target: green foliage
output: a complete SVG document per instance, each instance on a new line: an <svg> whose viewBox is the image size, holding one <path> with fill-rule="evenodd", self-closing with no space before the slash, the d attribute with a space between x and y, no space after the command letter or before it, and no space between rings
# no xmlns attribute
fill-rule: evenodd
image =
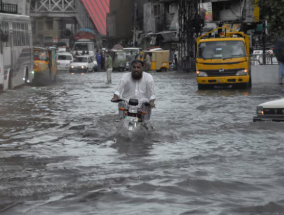
<svg viewBox="0 0 284 215"><path fill-rule="evenodd" d="M284 24L283 26L284 20L284 0L259 0L258 3L259 7L260 5L261 13L261 17L264 19L269 20L267 21L271 24L271 28L270 31L276 34L280 37L284 36Z"/></svg>

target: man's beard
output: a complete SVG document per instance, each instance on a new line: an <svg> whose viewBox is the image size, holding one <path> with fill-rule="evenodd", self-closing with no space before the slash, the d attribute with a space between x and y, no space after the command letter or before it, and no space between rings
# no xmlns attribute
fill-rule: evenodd
<svg viewBox="0 0 284 215"><path fill-rule="evenodd" d="M140 80L142 78L143 72L141 73L133 72L132 70L132 78L135 80Z"/></svg>

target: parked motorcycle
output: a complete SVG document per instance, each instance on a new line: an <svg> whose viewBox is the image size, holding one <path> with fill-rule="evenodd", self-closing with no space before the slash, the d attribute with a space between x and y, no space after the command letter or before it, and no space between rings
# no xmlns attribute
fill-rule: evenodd
<svg viewBox="0 0 284 215"><path fill-rule="evenodd" d="M141 102L140 103L138 99L129 99L129 101L123 100L124 99L120 99L116 100L110 100L115 103L119 103L119 118L124 121L123 125L125 126L127 131L132 131L141 126L149 130L149 129L146 122L150 117L150 113L146 114L148 113L144 110L151 105L150 104L149 102Z"/></svg>

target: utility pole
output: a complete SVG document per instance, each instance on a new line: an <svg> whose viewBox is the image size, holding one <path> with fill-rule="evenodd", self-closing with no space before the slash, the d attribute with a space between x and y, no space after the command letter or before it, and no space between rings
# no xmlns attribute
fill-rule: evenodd
<svg viewBox="0 0 284 215"><path fill-rule="evenodd" d="M266 65L266 26L267 28L266 23L266 22L264 19L263 24L263 33L262 31L263 35L262 37L263 41L262 41L263 43L263 65Z"/></svg>
<svg viewBox="0 0 284 215"><path fill-rule="evenodd" d="M134 5L134 26L133 41L133 47L135 47L136 39L136 18L137 14L136 16L137 8L137 0L135 0Z"/></svg>

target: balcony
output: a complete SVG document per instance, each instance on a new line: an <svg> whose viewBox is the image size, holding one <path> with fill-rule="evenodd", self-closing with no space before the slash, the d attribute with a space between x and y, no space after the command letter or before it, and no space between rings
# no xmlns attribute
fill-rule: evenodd
<svg viewBox="0 0 284 215"><path fill-rule="evenodd" d="M0 13L1 13L17 14L18 12L18 5L14 4L4 3L0 2Z"/></svg>

